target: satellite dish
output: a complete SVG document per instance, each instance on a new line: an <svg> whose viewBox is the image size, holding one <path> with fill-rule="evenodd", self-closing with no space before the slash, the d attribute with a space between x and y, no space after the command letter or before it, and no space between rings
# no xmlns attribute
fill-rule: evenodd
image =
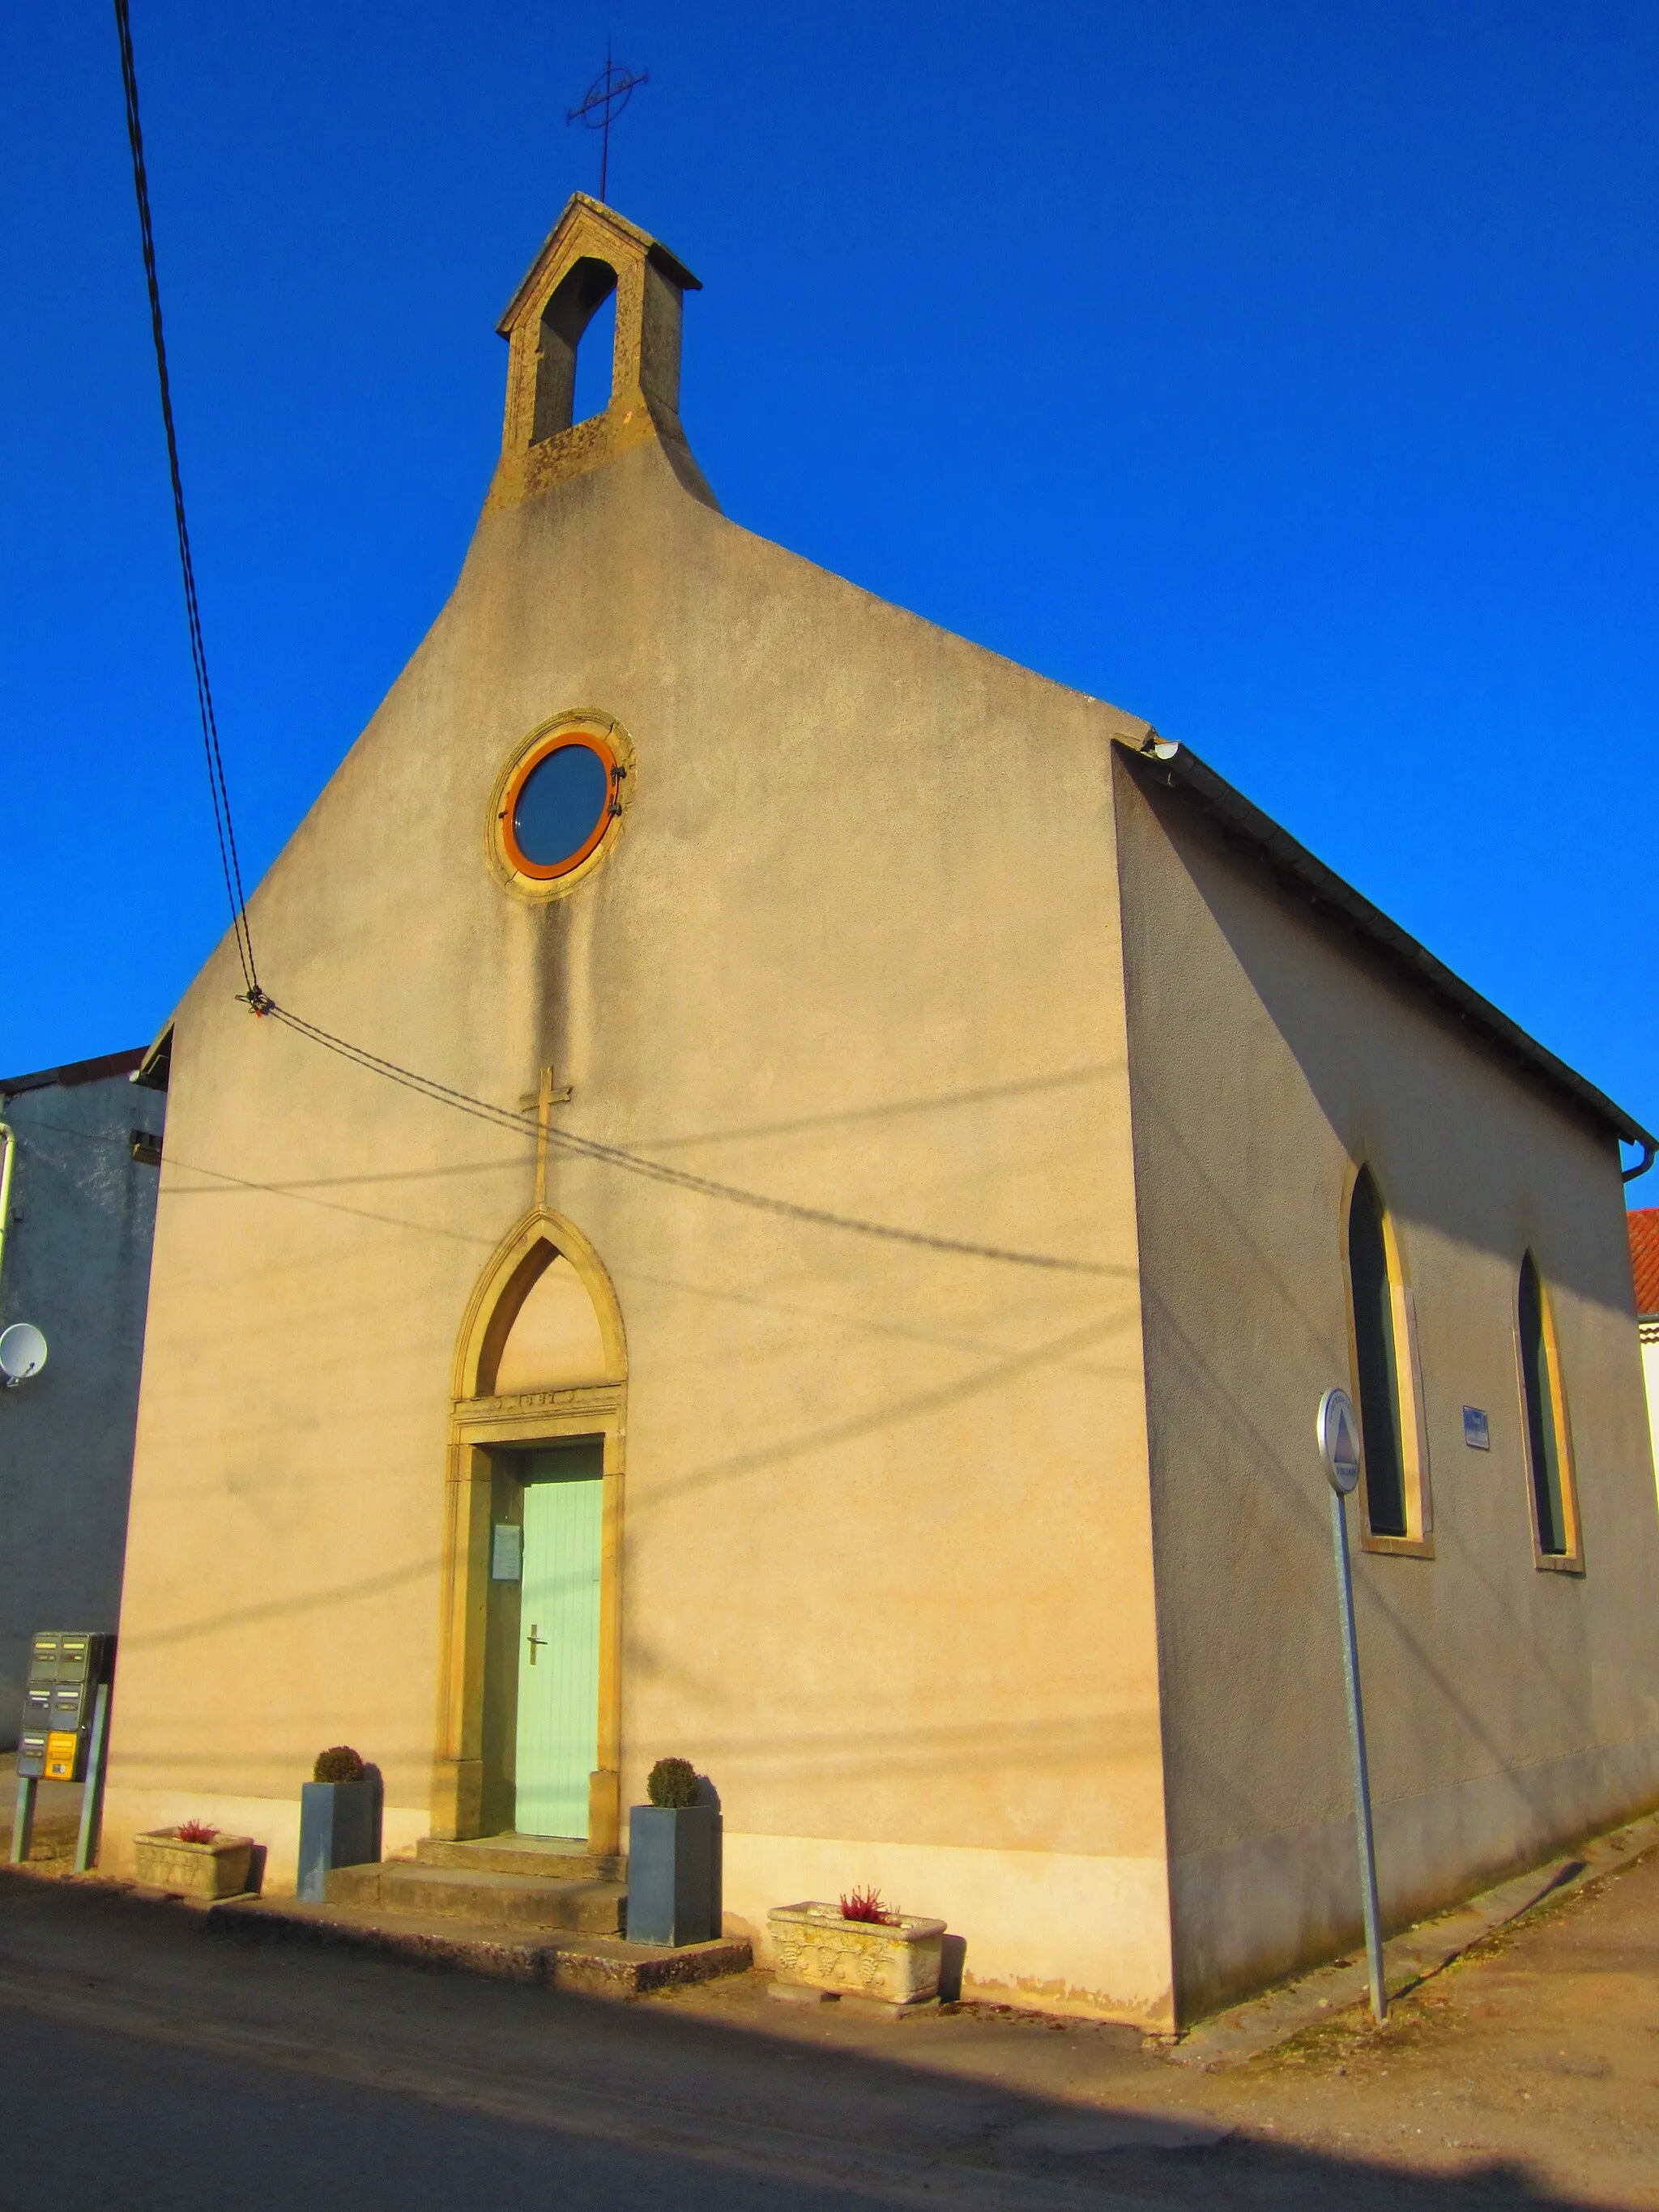
<svg viewBox="0 0 1659 2212"><path fill-rule="evenodd" d="M15 1322L0 1331L0 1373L8 1387L12 1387L38 1374L46 1363L48 1348L45 1336L39 1328L27 1322Z"/></svg>

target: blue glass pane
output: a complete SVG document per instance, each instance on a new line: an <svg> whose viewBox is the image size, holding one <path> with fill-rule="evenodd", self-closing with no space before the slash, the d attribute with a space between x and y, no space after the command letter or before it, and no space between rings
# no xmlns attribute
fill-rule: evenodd
<svg viewBox="0 0 1659 2212"><path fill-rule="evenodd" d="M556 867L581 850L604 817L610 797L608 772L600 755L585 744L563 745L544 758L532 770L520 788L513 818L514 836L523 856L536 867Z"/></svg>

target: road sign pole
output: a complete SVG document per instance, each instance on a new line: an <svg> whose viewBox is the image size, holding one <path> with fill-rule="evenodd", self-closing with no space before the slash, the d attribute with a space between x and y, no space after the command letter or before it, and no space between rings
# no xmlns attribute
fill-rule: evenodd
<svg viewBox="0 0 1659 2212"><path fill-rule="evenodd" d="M1316 1417L1316 1433L1330 1487L1333 1543L1352 1772L1354 1804L1371 2005L1377 2023L1386 2019L1386 2000L1369 1780L1352 1595L1352 1571L1346 1519L1346 1499L1358 1489L1361 1474L1361 1431L1358 1413L1346 1390L1332 1388L1322 1396Z"/></svg>
<svg viewBox="0 0 1659 2212"><path fill-rule="evenodd" d="M1344 1495L1333 1486L1330 1504L1353 1784L1356 1826L1371 2007L1379 2025L1386 2020L1387 2001L1384 1980L1370 1799L1353 1608L1351 1565Z"/></svg>

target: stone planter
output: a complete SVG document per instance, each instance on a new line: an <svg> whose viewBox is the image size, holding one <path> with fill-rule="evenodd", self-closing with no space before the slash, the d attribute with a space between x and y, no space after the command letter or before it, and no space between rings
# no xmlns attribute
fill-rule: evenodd
<svg viewBox="0 0 1659 2212"><path fill-rule="evenodd" d="M714 1806L701 1804L685 1808L636 1806L630 1808L627 1929L628 1941L678 1946L715 1940L721 1933L717 1814Z"/></svg>
<svg viewBox="0 0 1659 2212"><path fill-rule="evenodd" d="M901 1914L893 1925L848 1920L833 1904L807 1902L772 1910L768 1916L777 1979L897 2005L925 2002L938 1995L945 1922Z"/></svg>
<svg viewBox="0 0 1659 2212"><path fill-rule="evenodd" d="M376 1774L368 1773L356 1781L336 1784L309 1782L302 1784L296 1894L301 1900L325 1901L327 1873L332 1869L379 1861L381 1855L380 1825L380 1786Z"/></svg>
<svg viewBox="0 0 1659 2212"><path fill-rule="evenodd" d="M170 1830L137 1834L134 1838L137 1881L141 1885L196 1898L218 1899L243 1893L247 1889L253 1844L249 1837L222 1834L207 1843L182 1840Z"/></svg>

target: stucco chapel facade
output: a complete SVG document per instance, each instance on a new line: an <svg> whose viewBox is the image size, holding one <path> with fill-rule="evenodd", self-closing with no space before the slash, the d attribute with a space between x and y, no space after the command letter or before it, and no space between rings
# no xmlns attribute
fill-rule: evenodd
<svg viewBox="0 0 1659 2212"><path fill-rule="evenodd" d="M1619 1140L1643 1134L1146 722L1014 666L755 538L720 514L677 416L684 268L614 213L576 198L512 302L502 455L453 597L251 902L267 1015L250 1012L228 939L177 1009L121 1631L105 1862L123 1867L134 1831L197 1814L267 1844L269 1887L292 1880L299 1790L319 1747L348 1740L384 1771L386 1849L519 1827L611 1849L655 1758L689 1756L720 1794L727 1927L763 1941L768 1907L868 1884L962 1935L969 1992L1164 2026L1352 1940L1358 1917L1327 1503L1312 1416L1333 1382L1362 1400L1367 1468L1355 1564L1385 1911L1395 1921L1659 1796L1659 1534L1625 1236ZM575 345L614 283L617 333L609 410L570 426ZM556 1679L565 1719L526 1733Z"/></svg>

